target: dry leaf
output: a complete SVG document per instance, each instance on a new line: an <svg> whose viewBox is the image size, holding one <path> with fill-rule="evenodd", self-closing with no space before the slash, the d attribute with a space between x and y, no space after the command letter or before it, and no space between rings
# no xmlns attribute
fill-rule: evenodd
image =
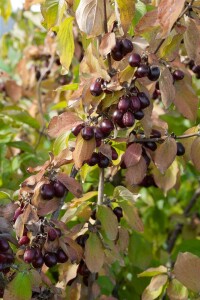
<svg viewBox="0 0 200 300"><path fill-rule="evenodd" d="M112 160L112 150L110 145L106 144L101 144L101 146L99 148L99 152L100 152L108 158L110 159L108 160Z"/></svg>
<svg viewBox="0 0 200 300"><path fill-rule="evenodd" d="M134 143L130 145L127 149L124 155L124 161L126 166L129 167L136 165L139 161L141 157L142 153L142 148L141 144L137 143Z"/></svg>
<svg viewBox="0 0 200 300"><path fill-rule="evenodd" d="M158 147L156 151L155 150L154 162L157 167L161 173L164 173L170 166L173 162L176 156L177 152L177 146L176 142L174 138L169 137L160 145Z"/></svg>
<svg viewBox="0 0 200 300"><path fill-rule="evenodd" d="M169 68L166 67L165 69L161 71L161 73L159 81L159 86L161 93L161 98L163 103L166 109L167 108L168 108L174 100L175 96L175 88L173 84L173 78L170 71L169 72Z"/></svg>
<svg viewBox="0 0 200 300"><path fill-rule="evenodd" d="M126 174L126 180L129 185L136 185L140 183L146 175L147 167L145 159L141 156L140 161L135 165L128 168Z"/></svg>
<svg viewBox="0 0 200 300"><path fill-rule="evenodd" d="M189 58L194 60L195 64L198 65L200 64L200 23L199 19L195 19L187 17L186 18L186 23L187 29L184 35L184 44Z"/></svg>
<svg viewBox="0 0 200 300"><path fill-rule="evenodd" d="M110 33L106 33L103 37L101 41L101 43L99 47L99 51L100 55L105 56L110 53L112 48L115 46L116 42L115 36L114 32L108 32Z"/></svg>
<svg viewBox="0 0 200 300"><path fill-rule="evenodd" d="M11 98L14 102L16 102L21 98L22 94L22 87L16 84L16 82L12 80L8 80L7 82L6 80L5 87L7 96Z"/></svg>
<svg viewBox="0 0 200 300"><path fill-rule="evenodd" d="M148 12L142 17L138 23L135 28L135 33L138 35L142 35L140 34L146 33L151 30L155 27L159 26L159 22L157 16L158 13L157 8L153 10Z"/></svg>
<svg viewBox="0 0 200 300"><path fill-rule="evenodd" d="M59 173L57 176L58 181L60 181L73 195L79 198L82 197L83 191L81 184L78 181L64 173Z"/></svg>
<svg viewBox="0 0 200 300"><path fill-rule="evenodd" d="M200 170L200 156L199 158L200 150L200 137L196 137L192 144L191 149L191 159L195 167L199 172Z"/></svg>

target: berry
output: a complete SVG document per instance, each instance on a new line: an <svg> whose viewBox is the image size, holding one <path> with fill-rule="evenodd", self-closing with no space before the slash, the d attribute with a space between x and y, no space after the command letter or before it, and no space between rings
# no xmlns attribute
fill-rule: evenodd
<svg viewBox="0 0 200 300"><path fill-rule="evenodd" d="M174 80L178 80L176 81L181 80L183 79L185 75L183 71L179 70L175 70L173 73L173 76Z"/></svg>
<svg viewBox="0 0 200 300"><path fill-rule="evenodd" d="M182 143L178 142L177 143L177 156L181 156L185 154L185 148Z"/></svg>
<svg viewBox="0 0 200 300"><path fill-rule="evenodd" d="M140 120L144 117L144 113L141 109L140 111L134 113L134 116L136 120Z"/></svg>
<svg viewBox="0 0 200 300"><path fill-rule="evenodd" d="M62 249L58 249L58 250L56 254L58 263L64 263L68 261L68 257Z"/></svg>
<svg viewBox="0 0 200 300"><path fill-rule="evenodd" d="M138 97L136 96L132 96L130 97L131 103L131 108L133 112L136 112L140 110L141 108L141 103Z"/></svg>
<svg viewBox="0 0 200 300"><path fill-rule="evenodd" d="M147 154L145 149L143 147L142 150L142 155L145 160L147 167L150 165L151 160Z"/></svg>
<svg viewBox="0 0 200 300"><path fill-rule="evenodd" d="M121 43L122 51L124 56L129 53L133 51L133 45L131 41L132 40L130 40L126 38L122 40Z"/></svg>
<svg viewBox="0 0 200 300"><path fill-rule="evenodd" d="M122 216L123 218L123 212L121 207L115 207L113 210L113 212L116 216L118 220L119 223Z"/></svg>
<svg viewBox="0 0 200 300"><path fill-rule="evenodd" d="M195 64L192 68L192 70L195 74L199 74L200 72L200 65L196 65L195 67Z"/></svg>
<svg viewBox="0 0 200 300"><path fill-rule="evenodd" d="M120 110L115 110L113 114L113 119L115 123L120 124L122 121L123 116L123 112Z"/></svg>
<svg viewBox="0 0 200 300"><path fill-rule="evenodd" d="M95 208L92 212L92 213L90 217L94 220L96 220L96 210Z"/></svg>
<svg viewBox="0 0 200 300"><path fill-rule="evenodd" d="M6 263L6 259L7 261L6 256L6 255L1 253L0 254L0 264L5 263Z"/></svg>
<svg viewBox="0 0 200 300"><path fill-rule="evenodd" d="M152 95L152 99L154 99L154 100L158 98L161 94L159 90L155 89Z"/></svg>
<svg viewBox="0 0 200 300"><path fill-rule="evenodd" d="M98 164L99 160L99 156L98 153L96 153L94 152L91 157L87 162L87 163L89 166L93 166L97 164Z"/></svg>
<svg viewBox="0 0 200 300"><path fill-rule="evenodd" d="M53 183L48 183L50 184L43 184L43 186L41 188L41 195L44 200L50 200L55 196L55 192Z"/></svg>
<svg viewBox="0 0 200 300"><path fill-rule="evenodd" d="M141 108L143 109L149 106L150 104L150 100L149 99L144 92L140 92L138 93L138 97L139 99L141 104Z"/></svg>
<svg viewBox="0 0 200 300"><path fill-rule="evenodd" d="M118 109L124 112L126 112L129 108L131 104L130 98L123 96L125 97L121 97L118 104Z"/></svg>
<svg viewBox="0 0 200 300"><path fill-rule="evenodd" d="M192 71L192 69L195 65L194 60L190 60L188 64L190 70L191 69Z"/></svg>
<svg viewBox="0 0 200 300"><path fill-rule="evenodd" d="M104 137L103 133L99 127L95 127L93 128L94 130L95 139L99 140L100 138L100 140L104 138Z"/></svg>
<svg viewBox="0 0 200 300"><path fill-rule="evenodd" d="M89 276L90 274L90 272L86 265L84 261L82 260L79 265L77 270L77 274L78 273L82 276Z"/></svg>
<svg viewBox="0 0 200 300"><path fill-rule="evenodd" d="M78 135L80 132L82 128L84 128L85 125L84 124L81 124L77 125L78 126L72 128L72 132L75 136L79 136Z"/></svg>
<svg viewBox="0 0 200 300"><path fill-rule="evenodd" d="M108 136L112 131L114 129L114 125L113 125L112 121L111 121L108 119L103 119L100 124L101 131L103 132L104 136Z"/></svg>
<svg viewBox="0 0 200 300"><path fill-rule="evenodd" d="M111 52L111 55L114 60L118 61L122 60L123 56L124 56L123 53L123 49L122 42L120 40L116 40L116 44L113 48Z"/></svg>
<svg viewBox="0 0 200 300"><path fill-rule="evenodd" d="M139 54L135 53L133 53L129 58L129 65L132 67L139 67L141 62L141 56Z"/></svg>
<svg viewBox="0 0 200 300"><path fill-rule="evenodd" d="M157 130L156 129L152 129L151 133L150 138L161 138L161 133Z"/></svg>
<svg viewBox="0 0 200 300"><path fill-rule="evenodd" d="M124 126L129 127L133 126L135 121L134 115L130 112L126 112L123 116L123 122Z"/></svg>
<svg viewBox="0 0 200 300"><path fill-rule="evenodd" d="M157 186L152 175L146 175L140 183L139 186L145 187L149 188L148 187L154 186L157 187Z"/></svg>
<svg viewBox="0 0 200 300"><path fill-rule="evenodd" d="M149 141L149 142L144 143L144 146L149 149L153 151L155 151L157 148L157 144L154 142Z"/></svg>
<svg viewBox="0 0 200 300"><path fill-rule="evenodd" d="M35 258L36 252L34 248L29 249L25 250L24 255L23 257L25 262L28 263L32 263Z"/></svg>
<svg viewBox="0 0 200 300"><path fill-rule="evenodd" d="M15 212L14 214L13 221L15 222L19 216L19 215L23 213L23 209L20 207L18 207Z"/></svg>
<svg viewBox="0 0 200 300"><path fill-rule="evenodd" d="M61 237L62 233L60 229L59 228L55 228L55 230L57 234L58 237Z"/></svg>
<svg viewBox="0 0 200 300"><path fill-rule="evenodd" d="M120 165L121 169L126 169L127 168L125 163L124 160L122 160Z"/></svg>
<svg viewBox="0 0 200 300"><path fill-rule="evenodd" d="M1 252L5 252L10 248L9 244L7 240L3 238L0 238L0 250Z"/></svg>
<svg viewBox="0 0 200 300"><path fill-rule="evenodd" d="M56 254L51 252L47 252L44 256L44 261L46 266L48 267L52 267L56 265L57 263L57 258Z"/></svg>
<svg viewBox="0 0 200 300"><path fill-rule="evenodd" d="M42 267L44 263L44 259L43 259L42 255L37 258L33 260L32 265L34 268L41 268Z"/></svg>
<svg viewBox="0 0 200 300"><path fill-rule="evenodd" d="M89 127L85 127L81 130L81 134L84 140L91 140L94 136L94 132L93 127L91 127L87 126Z"/></svg>
<svg viewBox="0 0 200 300"><path fill-rule="evenodd" d="M107 168L108 167L110 162L108 158L102 154L101 153L100 158L98 164L99 167L102 168Z"/></svg>
<svg viewBox="0 0 200 300"><path fill-rule="evenodd" d="M29 236L22 236L19 241L18 243L20 246L29 244L30 240L28 237Z"/></svg>
<svg viewBox="0 0 200 300"><path fill-rule="evenodd" d="M141 64L136 71L134 75L135 75L136 78L140 78L148 76L149 72L149 66L142 64Z"/></svg>
<svg viewBox="0 0 200 300"><path fill-rule="evenodd" d="M58 236L56 230L54 228L50 228L48 231L48 240L52 241L56 240L57 236Z"/></svg>
<svg viewBox="0 0 200 300"><path fill-rule="evenodd" d="M116 148L111 147L112 153L112 160L117 160L118 158L118 154L116 150L114 149Z"/></svg>
<svg viewBox="0 0 200 300"><path fill-rule="evenodd" d="M94 96L99 96L101 95L103 91L101 86L102 84L103 83L101 78L96 79L91 85L90 88L90 93Z"/></svg>
<svg viewBox="0 0 200 300"><path fill-rule="evenodd" d="M96 139L96 147L100 147L101 143L101 139Z"/></svg>
<svg viewBox="0 0 200 300"><path fill-rule="evenodd" d="M7 264L12 264L14 262L14 258L13 254L9 253L6 253L5 256L6 256L6 260Z"/></svg>
<svg viewBox="0 0 200 300"><path fill-rule="evenodd" d="M77 245L78 243L81 247L85 247L85 244L88 238L89 238L89 234L82 234L84 235L79 235L76 239Z"/></svg>
<svg viewBox="0 0 200 300"><path fill-rule="evenodd" d="M56 181L55 183L54 181L54 186L55 196L59 198L61 198L65 195L66 189L66 188L60 181Z"/></svg>
<svg viewBox="0 0 200 300"><path fill-rule="evenodd" d="M148 77L149 80L153 81L157 81L159 79L160 75L160 68L156 66L150 66Z"/></svg>

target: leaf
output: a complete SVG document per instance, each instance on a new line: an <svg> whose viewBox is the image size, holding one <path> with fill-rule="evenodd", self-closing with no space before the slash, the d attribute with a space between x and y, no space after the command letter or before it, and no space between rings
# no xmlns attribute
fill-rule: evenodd
<svg viewBox="0 0 200 300"><path fill-rule="evenodd" d="M120 251L123 252L128 248L129 242L129 233L127 229L121 227L120 229L119 227L119 236L117 242L117 246L118 246Z"/></svg>
<svg viewBox="0 0 200 300"><path fill-rule="evenodd" d="M41 10L44 20L43 25L48 28L46 29L51 29L53 26L58 25L62 19L64 13L65 7L65 1L63 0L45 0L43 4L41 6Z"/></svg>
<svg viewBox="0 0 200 300"><path fill-rule="evenodd" d="M85 249L85 261L87 266L89 270L93 273L99 272L104 262L104 253L102 243L99 238L95 233L90 233L89 237L86 242Z"/></svg>
<svg viewBox="0 0 200 300"><path fill-rule="evenodd" d="M157 16L158 13L157 8L153 10L148 12L142 17L138 23L135 28L135 33L138 35L142 35L143 33L147 33L147 32L152 30L154 27L158 27L159 26L159 22Z"/></svg>
<svg viewBox="0 0 200 300"><path fill-rule="evenodd" d="M22 96L22 87L17 84L16 83L14 80L7 80L5 84L5 87L7 96L11 98L14 102L17 102Z"/></svg>
<svg viewBox="0 0 200 300"><path fill-rule="evenodd" d="M104 231L106 236L111 240L115 240L117 236L118 230L118 223L117 218L113 212L109 207L103 205L99 205L97 211L97 218L101 223L102 230Z"/></svg>
<svg viewBox="0 0 200 300"><path fill-rule="evenodd" d="M4 21L8 21L9 17L10 18L12 11L11 1L9 0L4 0L2 1L1 1L0 5L0 9L1 15L4 20Z"/></svg>
<svg viewBox="0 0 200 300"><path fill-rule="evenodd" d="M172 27L178 18L184 8L185 0L161 0L158 6L158 19L162 30L157 36L157 38L162 38L162 39L166 38L169 34L172 28Z"/></svg>
<svg viewBox="0 0 200 300"><path fill-rule="evenodd" d="M134 68L129 65L119 73L119 79L120 83L127 82L125 81L129 82L131 81L133 77L135 72L135 68Z"/></svg>
<svg viewBox="0 0 200 300"><path fill-rule="evenodd" d="M75 165L76 169L80 169L84 162L91 158L93 152L96 146L96 142L94 137L90 140L84 140L81 135L80 133L77 138L76 143L75 149L73 152L73 158Z"/></svg>
<svg viewBox="0 0 200 300"><path fill-rule="evenodd" d="M186 21L185 21L187 28L186 32L184 34L184 44L189 58L193 60L194 60L196 66L200 64L200 24L199 19L195 19L187 17L185 17Z"/></svg>
<svg viewBox="0 0 200 300"><path fill-rule="evenodd" d="M186 253L179 253L174 268L174 274L176 279L181 282L184 286L193 291L199 294L200 290L200 280L199 282L200 274L200 258L197 256L188 252L184 252Z"/></svg>
<svg viewBox="0 0 200 300"><path fill-rule="evenodd" d="M72 130L71 129L79 124L83 123L83 122L75 113L71 112L65 112L61 114L61 115L53 117L50 122L48 128L48 133L50 137L57 137L68 130Z"/></svg>
<svg viewBox="0 0 200 300"><path fill-rule="evenodd" d="M126 34L129 28L134 16L135 10L135 0L115 0L115 9L117 20L122 27L125 34Z"/></svg>
<svg viewBox="0 0 200 300"><path fill-rule="evenodd" d="M74 18L72 17L68 17L60 24L58 34L57 36L58 48L60 56L60 61L64 68L68 71L71 64L74 52L75 46L74 46L73 27L73 22Z"/></svg>
<svg viewBox="0 0 200 300"><path fill-rule="evenodd" d="M176 142L174 138L169 137L159 146L155 152L154 162L157 167L161 173L164 173L170 166L173 162L176 156L177 150L177 146Z"/></svg>
<svg viewBox="0 0 200 300"><path fill-rule="evenodd" d="M127 149L124 155L124 161L126 166L129 167L136 165L140 160L142 153L142 148L141 144L137 143L132 143Z"/></svg>
<svg viewBox="0 0 200 300"><path fill-rule="evenodd" d="M167 269L166 267L161 265L161 266L154 268L150 268L139 274L138 273L138 277L151 277L165 273L167 273Z"/></svg>
<svg viewBox="0 0 200 300"><path fill-rule="evenodd" d="M60 181L73 195L79 198L82 197L83 191L81 184L78 181L64 173L59 173L57 176L58 181Z"/></svg>
<svg viewBox="0 0 200 300"><path fill-rule="evenodd" d="M192 121L195 121L197 116L198 106L198 98L191 84L190 84L185 75L185 77L183 80L175 82L176 95L174 101L174 103L180 113L185 117Z"/></svg>
<svg viewBox="0 0 200 300"><path fill-rule="evenodd" d="M29 300L31 299L32 291L30 278L30 274L20 273L19 272L16 276L8 285L5 292L4 297L5 300Z"/></svg>
<svg viewBox="0 0 200 300"><path fill-rule="evenodd" d="M173 84L173 78L170 71L169 72L169 68L166 67L165 69L161 71L161 73L159 81L159 86L161 93L161 98L163 103L166 109L167 108L168 108L174 100L175 96L175 88Z"/></svg>
<svg viewBox="0 0 200 300"><path fill-rule="evenodd" d="M112 160L112 150L110 145L106 144L101 144L99 148L99 152L100 152L111 160Z"/></svg>
<svg viewBox="0 0 200 300"><path fill-rule="evenodd" d="M106 33L103 37L101 41L101 43L99 47L99 52L101 56L105 56L110 53L112 48L115 46L116 42L115 36L114 32L108 32L110 33Z"/></svg>
<svg viewBox="0 0 200 300"><path fill-rule="evenodd" d="M169 283L168 287L167 288L167 294L170 300L187 300L188 298L188 291L186 287L181 284L178 280L174 279L172 279Z"/></svg>
<svg viewBox="0 0 200 300"><path fill-rule="evenodd" d="M147 168L146 162L144 158L141 155L140 161L135 165L128 168L126 174L126 180L129 185L136 185L140 183L143 179L146 174Z"/></svg>
<svg viewBox="0 0 200 300"><path fill-rule="evenodd" d="M191 159L195 167L199 172L200 170L200 161L199 157L200 149L200 137L196 137L196 138L193 142L191 148Z"/></svg>
<svg viewBox="0 0 200 300"><path fill-rule="evenodd" d="M126 188L123 186L117 186L115 189L113 194L113 198L119 199L120 198L122 200L127 200L131 202L135 202L138 197L138 195L135 195Z"/></svg>
<svg viewBox="0 0 200 300"><path fill-rule="evenodd" d="M69 84L61 86L56 89L56 91L61 91L59 92L64 91L73 90L73 91L78 89L79 84L77 83L71 83L73 84Z"/></svg>
<svg viewBox="0 0 200 300"><path fill-rule="evenodd" d="M103 29L104 11L103 1L93 0L80 0L80 2L75 14L78 25L81 31L85 33L90 36L97 36L103 33Z"/></svg>
<svg viewBox="0 0 200 300"><path fill-rule="evenodd" d="M185 148L185 151L184 158L189 161L190 159L191 161L191 149L193 142L196 138L195 136L193 137L191 137L184 139L183 138L181 142ZM195 127L192 127L187 130L182 134L186 135L196 133L198 133L199 127L197 126L193 126Z"/></svg>
<svg viewBox="0 0 200 300"><path fill-rule="evenodd" d="M127 201L124 200L119 202L121 207L122 207L123 211L123 216L129 225L130 226L135 230L139 232L143 232L144 230L144 226L142 221L140 217L139 218L138 210L133 203L131 203Z"/></svg>
<svg viewBox="0 0 200 300"><path fill-rule="evenodd" d="M150 284L147 286L142 295L142 300L153 300L160 296L162 292L164 287L166 284L168 280L168 276L166 275L158 275L154 277L151 280Z"/></svg>

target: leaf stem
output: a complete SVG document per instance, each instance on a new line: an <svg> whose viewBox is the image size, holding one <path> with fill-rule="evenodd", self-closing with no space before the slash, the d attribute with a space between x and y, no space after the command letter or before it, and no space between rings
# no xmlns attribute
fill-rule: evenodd
<svg viewBox="0 0 200 300"><path fill-rule="evenodd" d="M101 169L100 170L99 182L98 189L98 197L97 204L100 205L103 203L104 189L104 170L103 168Z"/></svg>

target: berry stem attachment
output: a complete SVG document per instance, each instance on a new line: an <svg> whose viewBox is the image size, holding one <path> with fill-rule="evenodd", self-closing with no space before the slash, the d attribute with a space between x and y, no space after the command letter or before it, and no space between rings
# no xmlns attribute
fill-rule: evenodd
<svg viewBox="0 0 200 300"><path fill-rule="evenodd" d="M100 205L103 203L104 189L104 170L102 167L100 170L99 182L98 189L98 197L97 204Z"/></svg>

